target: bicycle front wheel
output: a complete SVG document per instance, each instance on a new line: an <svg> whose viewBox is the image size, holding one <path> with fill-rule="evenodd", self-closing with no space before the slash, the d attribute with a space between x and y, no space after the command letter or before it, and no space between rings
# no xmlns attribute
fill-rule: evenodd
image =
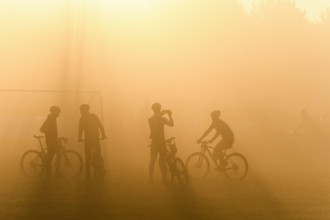
<svg viewBox="0 0 330 220"><path fill-rule="evenodd" d="M59 171L60 174L65 177L70 178L79 176L81 174L83 167L83 161L80 155L76 152L72 150L65 150L61 155L58 167Z"/></svg>
<svg viewBox="0 0 330 220"><path fill-rule="evenodd" d="M91 155L91 163L93 167L94 175L95 178L98 179L103 180L105 175L105 171L103 163L102 158L93 151Z"/></svg>
<svg viewBox="0 0 330 220"><path fill-rule="evenodd" d="M41 153L35 150L30 150L26 152L25 152L22 157L21 160L21 169L25 176L26 175L28 177L40 177L43 173L45 169L45 163L44 158Z"/></svg>
<svg viewBox="0 0 330 220"><path fill-rule="evenodd" d="M189 181L188 180L188 174L186 170L185 166L183 162L180 158L176 158L174 161L176 170L176 175L180 184L183 186L188 186Z"/></svg>
<svg viewBox="0 0 330 220"><path fill-rule="evenodd" d="M188 158L186 162L186 166L185 166L189 175L194 178L198 179L203 178L207 176L209 172L210 166L209 160L207 158L204 154L197 152L192 154L188 157Z"/></svg>
<svg viewBox="0 0 330 220"><path fill-rule="evenodd" d="M169 184L173 182L173 177L172 172L170 168L169 160L165 158L159 157L159 166L161 174L163 178L165 184Z"/></svg>
<svg viewBox="0 0 330 220"><path fill-rule="evenodd" d="M224 173L227 178L233 180L238 179L242 179L247 175L248 169L248 163L245 157L242 155L238 153L233 153L229 155L228 156L225 160L225 164Z"/></svg>

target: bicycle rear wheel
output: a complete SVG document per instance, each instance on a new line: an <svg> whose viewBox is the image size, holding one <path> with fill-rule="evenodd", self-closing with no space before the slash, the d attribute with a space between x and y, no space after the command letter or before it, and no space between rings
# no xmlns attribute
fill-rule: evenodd
<svg viewBox="0 0 330 220"><path fill-rule="evenodd" d="M209 161L205 155L199 152L198 152L191 154L188 158L186 162L186 166L185 166L188 173L191 177L198 179L206 177L208 174L209 173L210 165Z"/></svg>
<svg viewBox="0 0 330 220"><path fill-rule="evenodd" d="M72 150L66 150L62 152L59 163L58 167L59 171L60 174L65 177L70 178L79 176L81 174L83 167L83 161L80 155L76 152Z"/></svg>
<svg viewBox="0 0 330 220"><path fill-rule="evenodd" d="M232 153L226 158L225 159L225 164L224 173L227 178L232 180L239 179L243 179L246 175L248 171L248 163L245 157L242 155L238 153Z"/></svg>
<svg viewBox="0 0 330 220"><path fill-rule="evenodd" d="M170 168L169 160L168 159L163 157L159 157L159 166L161 174L163 178L165 184L169 184L173 182L173 176L172 172Z"/></svg>
<svg viewBox="0 0 330 220"><path fill-rule="evenodd" d="M45 163L44 158L41 153L35 150L30 150L26 152L25 152L22 157L21 160L21 169L25 176L26 175L28 177L38 177L42 175L45 169Z"/></svg>
<svg viewBox="0 0 330 220"><path fill-rule="evenodd" d="M185 166L183 162L180 158L176 158L174 161L176 170L176 175L180 184L183 186L188 186L189 181L188 176L188 174L186 170Z"/></svg>

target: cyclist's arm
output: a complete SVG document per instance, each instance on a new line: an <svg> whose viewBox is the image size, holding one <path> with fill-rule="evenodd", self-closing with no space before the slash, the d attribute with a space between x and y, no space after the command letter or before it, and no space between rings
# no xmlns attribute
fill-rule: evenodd
<svg viewBox="0 0 330 220"><path fill-rule="evenodd" d="M209 128L205 131L198 141L200 141L204 139L211 131L213 129L213 125L211 124Z"/></svg>
<svg viewBox="0 0 330 220"><path fill-rule="evenodd" d="M169 114L169 122L168 126L173 127L174 126L174 122L171 114Z"/></svg>
<svg viewBox="0 0 330 220"><path fill-rule="evenodd" d="M98 126L101 132L102 138L106 138L105 131L104 127L99 119L100 118L96 118L98 119Z"/></svg>
<svg viewBox="0 0 330 220"><path fill-rule="evenodd" d="M163 120L164 124L168 125L169 127L173 127L174 126L174 122L172 116L169 115L169 119L167 119L163 117Z"/></svg>

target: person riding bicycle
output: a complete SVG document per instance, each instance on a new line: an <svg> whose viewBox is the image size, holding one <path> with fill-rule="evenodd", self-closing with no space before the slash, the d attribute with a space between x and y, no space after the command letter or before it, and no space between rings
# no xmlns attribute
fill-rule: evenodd
<svg viewBox="0 0 330 220"><path fill-rule="evenodd" d="M216 158L220 160L220 169L223 169L225 165L224 162L224 156L223 151L226 149L231 148L234 142L234 134L232 130L227 123L220 119L220 115L221 115L220 111L216 110L218 111L213 111L211 114L212 122L210 126L204 133L201 137L201 138L196 141L199 145L205 137L214 129L216 130L216 133L212 139L208 141L208 143L212 143L220 134L222 136L222 140L215 146L213 154Z"/></svg>
<svg viewBox="0 0 330 220"><path fill-rule="evenodd" d="M51 106L49 110L50 110L50 113L45 121L42 125L40 129L41 132L45 134L46 144L47 146L48 156L47 173L48 174L49 174L51 167L51 163L54 156L56 153L57 158L55 163L56 169L56 175L58 175L59 159L60 154L59 149L59 142L57 126L57 118L59 115L61 111L59 107L57 106Z"/></svg>
<svg viewBox="0 0 330 220"><path fill-rule="evenodd" d="M106 137L104 128L98 117L96 115L89 112L90 108L91 107L87 104L82 104L80 107L81 118L80 119L79 124L78 141L82 142L83 141L82 137L82 133L84 132L85 140L85 144L84 146L85 150L86 162L86 166L87 178L91 177L90 176L90 166L91 154L92 148L94 148L99 158L98 158L101 162L103 167L103 160L101 150L100 141L99 137L101 132L102 139L105 139Z"/></svg>
<svg viewBox="0 0 330 220"><path fill-rule="evenodd" d="M166 144L164 130L164 126L166 125L171 127L175 126L172 117L172 112L169 110L161 110L161 106L159 103L155 103L152 105L152 109L154 113L155 114L151 117L150 117L148 121L150 129L150 138L152 141L150 147L150 152L151 154L149 166L149 173L150 183L153 183L153 178L154 168L158 153L160 154L160 156L165 154L166 152ZM168 119L162 116L166 114L168 115Z"/></svg>

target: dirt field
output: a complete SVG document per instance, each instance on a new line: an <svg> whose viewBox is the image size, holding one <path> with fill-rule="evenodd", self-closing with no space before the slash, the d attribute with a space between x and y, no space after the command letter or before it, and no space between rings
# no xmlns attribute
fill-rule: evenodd
<svg viewBox="0 0 330 220"><path fill-rule="evenodd" d="M280 172L275 170L259 169L257 173L252 166L249 175L244 181L236 182L229 181L223 176L219 174L209 176L205 181L192 181L189 188L183 189L177 186L167 186L161 183L160 175L156 173L156 181L154 185L149 185L145 167L132 165L121 168L120 161L110 163L106 179L102 182L92 179L87 181L83 176L74 180L50 178L28 179L21 174L18 164L19 156L12 161L2 156L0 195L0 219L120 219L275 219L330 219L330 175L324 172L296 172L292 169L285 172Z"/></svg>

